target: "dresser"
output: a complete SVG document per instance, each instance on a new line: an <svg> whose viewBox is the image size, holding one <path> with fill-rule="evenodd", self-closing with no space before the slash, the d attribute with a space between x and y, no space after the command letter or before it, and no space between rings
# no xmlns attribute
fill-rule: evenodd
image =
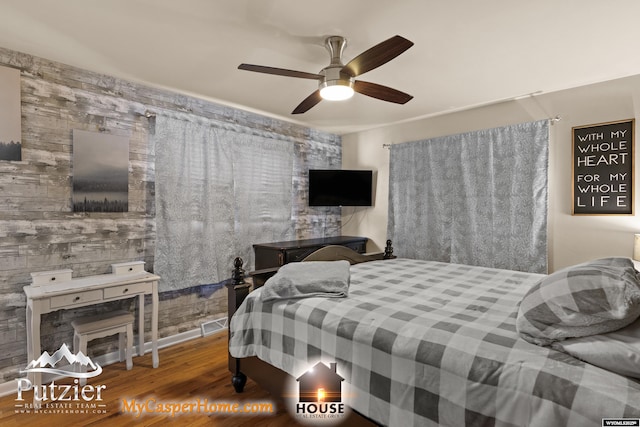
<svg viewBox="0 0 640 427"><path fill-rule="evenodd" d="M364 237L348 236L331 237L297 240L255 244L253 245L255 258L255 269L258 270L268 269L281 266L288 263L300 261L315 251L323 247L331 245L338 245L347 247L359 253L365 253L368 238Z"/></svg>

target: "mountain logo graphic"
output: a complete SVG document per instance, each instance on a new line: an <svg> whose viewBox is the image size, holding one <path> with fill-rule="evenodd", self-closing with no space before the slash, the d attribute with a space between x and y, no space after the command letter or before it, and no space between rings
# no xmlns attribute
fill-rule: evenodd
<svg viewBox="0 0 640 427"><path fill-rule="evenodd" d="M98 376L102 373L102 367L94 363L90 358L86 356L80 351L74 355L64 342L59 349L51 355L45 350L38 359L31 361L21 373L28 373L35 372L56 374L76 378L90 378ZM63 367L65 369L54 368L58 363L63 361L69 362L67 367L66 363Z"/></svg>

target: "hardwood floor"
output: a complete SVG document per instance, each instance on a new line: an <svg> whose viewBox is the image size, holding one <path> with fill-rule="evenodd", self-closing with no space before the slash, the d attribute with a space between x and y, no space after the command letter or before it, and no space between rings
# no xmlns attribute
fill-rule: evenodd
<svg viewBox="0 0 640 427"><path fill-rule="evenodd" d="M67 413L57 414L31 413L19 413L24 408L16 407L17 404L32 402L33 395L31 391L24 394L24 402L16 401L17 393L0 398L0 426L44 426L48 427L91 426L158 426L169 423L181 426L216 426L235 427L240 426L273 427L298 425L288 414L281 401L276 400L250 380L241 394L236 393L230 383L230 374L227 368L227 331L196 339L160 350L160 366L156 369L152 369L151 353L133 359L133 369L127 372L124 362L106 366L101 374L93 380L89 380L89 384L106 386L101 395L105 408L85 408L86 413L68 413L69 409L59 409ZM268 415L242 414L198 413L187 411L173 415L169 413L155 414L152 409L179 403L195 406L198 401L209 406L219 404L227 407L236 403L242 407L246 404L272 404L274 413ZM147 404L152 413L135 413L133 403ZM73 379L63 379L54 383L74 385ZM91 413L103 409L107 412L102 414Z"/></svg>

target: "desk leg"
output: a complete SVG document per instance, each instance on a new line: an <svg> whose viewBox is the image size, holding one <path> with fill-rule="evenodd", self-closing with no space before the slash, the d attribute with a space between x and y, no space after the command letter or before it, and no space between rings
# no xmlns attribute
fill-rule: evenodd
<svg viewBox="0 0 640 427"><path fill-rule="evenodd" d="M27 343L27 364L34 360L34 339L33 322L32 317L33 319L33 311L29 303L27 303L26 310L26 321Z"/></svg>
<svg viewBox="0 0 640 427"><path fill-rule="evenodd" d="M40 331L41 315L39 310L34 310L33 306L27 301L26 312L27 347L27 364L29 364L40 356L41 352L40 337ZM37 394L40 389L42 378L41 373L37 372L30 372L28 377L34 391L34 403L39 405L40 401Z"/></svg>
<svg viewBox="0 0 640 427"><path fill-rule="evenodd" d="M138 310L139 315L138 318L138 349L137 351L139 357L145 354L144 347L145 336L144 317L145 317L144 304L145 295L141 294L138 298L139 305Z"/></svg>
<svg viewBox="0 0 640 427"><path fill-rule="evenodd" d="M159 364L158 345L158 304L159 306L158 288L157 290L158 283L154 281L153 285L152 300L152 317L151 321L152 333L152 355L153 367L157 368Z"/></svg>

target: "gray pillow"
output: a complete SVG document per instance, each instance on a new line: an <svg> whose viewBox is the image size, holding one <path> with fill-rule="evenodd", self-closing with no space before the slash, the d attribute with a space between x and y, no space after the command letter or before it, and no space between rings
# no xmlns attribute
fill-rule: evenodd
<svg viewBox="0 0 640 427"><path fill-rule="evenodd" d="M279 269L277 273L266 281L261 291L261 301L273 301L287 299L314 297L323 297L338 298L347 296L350 282L350 265L348 261L341 260L339 261L313 261L297 262L286 264Z"/></svg>
<svg viewBox="0 0 640 427"><path fill-rule="evenodd" d="M527 341L539 345L549 345L556 341L567 338L587 336L615 331L630 324L640 316L640 284L633 263L630 259L613 257L595 260L560 270L544 278L530 289L520 303L517 317L516 326L521 337Z"/></svg>

